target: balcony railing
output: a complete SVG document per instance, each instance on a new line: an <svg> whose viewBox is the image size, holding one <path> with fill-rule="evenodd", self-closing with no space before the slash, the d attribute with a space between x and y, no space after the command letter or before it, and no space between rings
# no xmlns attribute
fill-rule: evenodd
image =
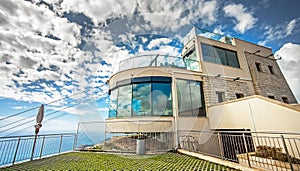
<svg viewBox="0 0 300 171"><path fill-rule="evenodd" d="M133 68L144 67L172 67L176 68L189 69L187 65L188 62L195 62L200 63L197 61L185 59L184 61L182 57L178 57L166 55L157 55L153 54L155 55L145 55L132 57L124 60L120 62L119 69L118 71L121 71Z"/></svg>
<svg viewBox="0 0 300 171"><path fill-rule="evenodd" d="M28 161L32 159L39 159L44 157L62 153L63 152L72 151L74 147L74 142L76 138L75 134L48 134L46 135L38 135L36 140L36 144L34 150L33 149L34 140L35 136L34 135L26 136L20 136L0 137L0 167L14 164L18 162L23 162Z"/></svg>
<svg viewBox="0 0 300 171"><path fill-rule="evenodd" d="M235 45L234 40L232 37L230 37L223 35L211 32L207 30L201 29L194 27L194 28L190 30L190 32L186 35L184 39L184 43L185 45L192 39L197 35L197 36L201 36L206 38L221 42L226 44Z"/></svg>
<svg viewBox="0 0 300 171"><path fill-rule="evenodd" d="M289 133L256 132L238 131L225 132L219 131L197 131L189 132L191 131L183 132L185 131L179 133L178 137L180 146L182 149L193 152L209 155L226 160L249 166L250 167L262 168L266 170L280 170L284 171L293 170L300 170L300 133L289 134Z"/></svg>

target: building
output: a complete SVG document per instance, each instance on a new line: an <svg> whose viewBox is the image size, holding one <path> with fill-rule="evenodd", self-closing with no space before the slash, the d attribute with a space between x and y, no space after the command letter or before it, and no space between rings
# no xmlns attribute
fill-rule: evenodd
<svg viewBox="0 0 300 171"><path fill-rule="evenodd" d="M118 133L156 133L167 139L171 139L174 147L179 147L181 132L189 132L205 130L226 130L235 131L244 130L256 132L265 131L300 132L300 109L295 104L297 102L277 64L271 49L235 38L227 37L194 28L186 35L181 57L156 54L152 55L138 56L121 61L120 70L109 78L110 98L110 106L109 117L106 121L106 131Z"/></svg>

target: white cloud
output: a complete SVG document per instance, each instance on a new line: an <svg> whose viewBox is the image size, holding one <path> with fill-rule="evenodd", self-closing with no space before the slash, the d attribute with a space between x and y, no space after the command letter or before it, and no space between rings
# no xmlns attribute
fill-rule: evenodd
<svg viewBox="0 0 300 171"><path fill-rule="evenodd" d="M247 7L246 9L242 4L229 4L224 7L223 10L227 16L235 18L237 23L236 24L234 28L234 30L239 32L243 34L246 31L252 28L257 21L258 19L254 17L252 13L247 11Z"/></svg>
<svg viewBox="0 0 300 171"><path fill-rule="evenodd" d="M277 52L276 50L275 55L278 59L278 57L282 57L282 59L277 61L279 62L278 63L291 88L295 95L299 103L300 99L300 88L299 90L300 84L300 76L299 78L300 72L300 46L299 44L287 43L286 42Z"/></svg>
<svg viewBox="0 0 300 171"><path fill-rule="evenodd" d="M154 47L158 47L163 44L167 44L171 42L172 40L168 38L161 38L159 39L155 39L150 42L148 46L149 49L152 49Z"/></svg>
<svg viewBox="0 0 300 171"><path fill-rule="evenodd" d="M292 20L288 23L288 24L286 28L286 36L290 35L291 33L292 35L292 32L294 29L296 25L296 20L294 19Z"/></svg>
<svg viewBox="0 0 300 171"><path fill-rule="evenodd" d="M263 28L266 30L264 34L265 38L265 39L259 42L258 44L263 45L263 46L267 44L267 43L272 41L281 39L286 37L292 34L295 29L296 25L298 20L294 19L293 20L285 22L285 23L274 26L268 25Z"/></svg>

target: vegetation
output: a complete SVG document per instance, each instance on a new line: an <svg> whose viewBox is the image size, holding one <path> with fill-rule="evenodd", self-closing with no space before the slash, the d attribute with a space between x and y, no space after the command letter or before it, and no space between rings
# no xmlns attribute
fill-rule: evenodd
<svg viewBox="0 0 300 171"><path fill-rule="evenodd" d="M256 151L254 155L258 157L268 158L272 158L272 159L281 161L286 162L288 162L288 157L290 157L291 161L296 164L300 164L300 160L294 157L288 156L287 154L283 153L282 152L282 148L278 148L269 146L257 146L256 149Z"/></svg>
<svg viewBox="0 0 300 171"><path fill-rule="evenodd" d="M125 155L115 154L102 153L84 152L73 152L64 154L47 158L24 163L9 167L3 169L8 170L210 170L208 171L215 170L235 170L224 166L206 161L193 157L177 153L166 153L158 155L135 155L129 154Z"/></svg>

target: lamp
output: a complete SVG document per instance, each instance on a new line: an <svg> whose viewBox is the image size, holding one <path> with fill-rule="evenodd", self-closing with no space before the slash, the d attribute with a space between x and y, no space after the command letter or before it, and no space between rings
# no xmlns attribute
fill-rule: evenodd
<svg viewBox="0 0 300 171"><path fill-rule="evenodd" d="M236 77L238 78L234 78L233 81L241 80L240 79L240 77Z"/></svg>
<svg viewBox="0 0 300 171"><path fill-rule="evenodd" d="M252 53L249 54L255 54L261 52L261 50L258 50Z"/></svg>
<svg viewBox="0 0 300 171"><path fill-rule="evenodd" d="M220 74L219 74L214 77L217 78L218 78L222 75Z"/></svg>
<svg viewBox="0 0 300 171"><path fill-rule="evenodd" d="M272 54L268 54L270 55L265 56L265 58L268 58L274 55Z"/></svg>

